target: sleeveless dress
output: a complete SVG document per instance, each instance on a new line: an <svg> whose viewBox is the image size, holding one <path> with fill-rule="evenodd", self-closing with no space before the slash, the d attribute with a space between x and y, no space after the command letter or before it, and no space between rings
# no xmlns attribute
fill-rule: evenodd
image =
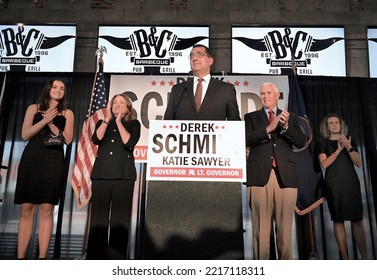
<svg viewBox="0 0 377 280"><path fill-rule="evenodd" d="M337 158L325 171L325 194L332 221L340 222L348 220L353 221L362 221L363 217L362 199L361 194L360 182L353 163L347 150L343 149L340 153ZM338 140L327 139L319 143L318 154L325 153L328 157L337 150ZM352 140L352 147L356 147L355 143ZM356 152L358 150L354 148Z"/></svg>
<svg viewBox="0 0 377 280"><path fill-rule="evenodd" d="M57 146L44 146L44 139L51 131L47 124L41 131L29 140L22 154L18 170L14 204L30 203L35 204L47 203L57 205L62 191L62 183L64 168L64 152L63 145ZM58 115L54 118L53 122L60 130L64 130L66 122L66 117L62 115ZM43 116L41 112L37 112L34 116L33 123L34 124L42 120Z"/></svg>

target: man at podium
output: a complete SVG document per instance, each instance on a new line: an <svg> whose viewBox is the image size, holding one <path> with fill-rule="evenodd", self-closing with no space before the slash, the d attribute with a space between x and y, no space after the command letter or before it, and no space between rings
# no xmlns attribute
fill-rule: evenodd
<svg viewBox="0 0 377 280"><path fill-rule="evenodd" d="M243 259L242 195L240 182L222 182L216 178L212 181L148 181L145 226L142 259ZM214 62L213 55L208 47L199 44L192 47L189 57L193 77L173 86L164 116L164 120L211 121L241 121L234 85L213 78L210 73L211 66Z"/></svg>
<svg viewBox="0 0 377 280"><path fill-rule="evenodd" d="M173 86L167 107L164 116L164 120L241 120L238 106L236 98L236 93L234 85L212 78L210 72L210 68L214 61L214 59L209 48L203 45L194 45L189 57L193 77L182 83Z"/></svg>

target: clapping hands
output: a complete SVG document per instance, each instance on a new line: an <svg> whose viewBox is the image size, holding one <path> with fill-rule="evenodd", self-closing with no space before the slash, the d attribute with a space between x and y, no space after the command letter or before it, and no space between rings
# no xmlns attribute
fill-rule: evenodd
<svg viewBox="0 0 377 280"><path fill-rule="evenodd" d="M52 122L55 117L58 113L58 112L57 108L50 108L43 113L43 118L46 122L48 124Z"/></svg>
<svg viewBox="0 0 377 280"><path fill-rule="evenodd" d="M342 149L345 148L348 150L351 148L352 148L351 141L351 137L350 135L348 139L345 135L341 134L343 135L340 135L338 140L338 144Z"/></svg>

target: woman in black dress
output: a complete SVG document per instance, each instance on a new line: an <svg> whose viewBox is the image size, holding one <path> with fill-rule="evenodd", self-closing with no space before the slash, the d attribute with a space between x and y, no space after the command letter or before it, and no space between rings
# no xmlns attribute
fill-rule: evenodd
<svg viewBox="0 0 377 280"><path fill-rule="evenodd" d="M118 94L113 97L107 108L104 120L99 120L92 138L93 143L98 145L98 151L91 175L92 183L92 190L90 218L90 225L87 252L87 259L125 259L129 258L128 250L129 248L129 235L132 210L132 204L136 175L136 171L133 150L140 137L140 132L141 126L138 120L132 118L133 107L130 99L125 94Z"/></svg>
<svg viewBox="0 0 377 280"><path fill-rule="evenodd" d="M34 217L38 205L39 220L38 231L39 259L45 259L53 227L53 216L54 206L58 204L61 192L64 164L64 154L63 145L51 146L46 146L44 140L50 133L57 135L61 132L65 139L65 144L71 144L73 133L74 116L72 111L65 108L63 104L65 93L65 85L61 80L55 79L46 83L41 96L39 104L31 104L27 109L23 123L22 130L22 136L23 140L28 142L23 152L18 170L17 181L15 195L15 204L20 204L20 213L18 229L18 238L17 259L26 259L26 251L29 244L33 229L34 223Z"/></svg>
<svg viewBox="0 0 377 280"><path fill-rule="evenodd" d="M325 194L334 228L335 237L340 251L341 259L348 259L347 242L345 226L344 222L347 220L351 221L352 230L352 234L355 240L362 259L368 259L365 231L363 224L363 212L360 186L360 182L354 166L361 167L361 159L356 146L355 142L351 140L351 136L347 137L348 128L344 121L336 114L329 114L323 120L320 126L320 130L321 134L325 139L318 144L318 155L321 166L325 169L325 179L326 185Z"/></svg>

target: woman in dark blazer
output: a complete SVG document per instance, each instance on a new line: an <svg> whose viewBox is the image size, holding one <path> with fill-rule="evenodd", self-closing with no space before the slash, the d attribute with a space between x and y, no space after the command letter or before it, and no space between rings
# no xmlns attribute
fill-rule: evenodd
<svg viewBox="0 0 377 280"><path fill-rule="evenodd" d="M137 119L132 119L132 102L125 94L118 94L113 97L107 108L106 115L104 120L99 120L92 138L93 143L98 145L98 151L91 175L92 183L92 195L91 200L89 236L87 252L87 259L128 259L128 252L129 234L134 186L136 178L136 171L133 152L134 148L140 137L140 123Z"/></svg>

